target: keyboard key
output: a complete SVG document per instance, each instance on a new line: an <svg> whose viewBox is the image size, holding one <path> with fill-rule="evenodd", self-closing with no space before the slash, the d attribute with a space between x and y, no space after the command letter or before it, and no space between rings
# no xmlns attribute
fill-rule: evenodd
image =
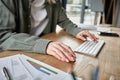
<svg viewBox="0 0 120 80"><path fill-rule="evenodd" d="M104 40L98 40L98 42L96 43L92 41L88 40L86 41L80 45L80 46L75 49L75 53L76 52L89 55L94 56L94 57L97 56L97 55L104 44L105 43Z"/></svg>

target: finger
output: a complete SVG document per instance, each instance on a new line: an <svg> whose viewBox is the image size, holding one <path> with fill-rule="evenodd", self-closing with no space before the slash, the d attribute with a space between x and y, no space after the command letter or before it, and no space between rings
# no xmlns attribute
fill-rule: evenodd
<svg viewBox="0 0 120 80"><path fill-rule="evenodd" d="M98 38L93 34L86 30L86 31L81 32L76 36L79 38L84 41L85 41L87 37L88 37L95 42L97 42Z"/></svg>
<svg viewBox="0 0 120 80"><path fill-rule="evenodd" d="M79 35L78 38L84 41L86 41L86 37Z"/></svg>
<svg viewBox="0 0 120 80"><path fill-rule="evenodd" d="M96 42L98 42L98 38L93 34L92 35L94 39L93 41Z"/></svg>
<svg viewBox="0 0 120 80"><path fill-rule="evenodd" d="M59 60L63 61L63 62L67 62L66 60L61 57L56 52L51 50L51 52L52 54L50 54ZM69 61L68 62L69 62Z"/></svg>
<svg viewBox="0 0 120 80"><path fill-rule="evenodd" d="M76 56L75 55L71 48L61 43L60 46L63 47L64 51L64 55L71 61L75 61Z"/></svg>
<svg viewBox="0 0 120 80"><path fill-rule="evenodd" d="M58 44L54 44L54 50L64 61L69 62L70 60L65 54L65 50L64 52L65 49L59 45ZM61 50L60 51L60 49L61 49Z"/></svg>
<svg viewBox="0 0 120 80"><path fill-rule="evenodd" d="M60 45L66 49L66 50L70 52L70 53L73 57L77 57L76 56L72 49L68 46L62 43Z"/></svg>
<svg viewBox="0 0 120 80"><path fill-rule="evenodd" d="M47 53L51 55L50 52L51 50L55 52L56 53L55 56L56 54L59 55L61 57L62 61L65 60L63 61L69 62L69 61L65 55L63 54L65 53L60 52L57 47L59 46L55 44L58 42L54 42L50 44L49 45L47 51ZM56 46L55 47L55 45L56 45ZM53 54L53 56L54 56L54 55Z"/></svg>
<svg viewBox="0 0 120 80"><path fill-rule="evenodd" d="M60 61L61 59L61 57L53 50L55 49L53 45L53 43L52 43L50 44L49 45L47 50L47 54L51 55L59 59Z"/></svg>
<svg viewBox="0 0 120 80"><path fill-rule="evenodd" d="M55 51L51 50L50 52L50 56L51 55L55 57L60 60L63 60L61 58Z"/></svg>
<svg viewBox="0 0 120 80"><path fill-rule="evenodd" d="M97 42L98 39L94 34L88 33L90 38L94 41L95 42ZM92 37L90 37L90 36L91 36Z"/></svg>
<svg viewBox="0 0 120 80"><path fill-rule="evenodd" d="M65 57L66 55L66 58L70 61L74 61L74 58L72 54L69 53L71 52L67 51L69 50L64 47L60 45L62 45L62 43L58 42L57 41L57 45L54 45L59 48L59 51L60 49ZM64 45L64 44L63 43L63 45Z"/></svg>
<svg viewBox="0 0 120 80"><path fill-rule="evenodd" d="M96 40L96 37L92 34L87 31L85 32L87 33L85 33L87 37L88 37L92 40L94 40L92 41Z"/></svg>
<svg viewBox="0 0 120 80"><path fill-rule="evenodd" d="M86 32L88 31L83 31L79 33L78 33L76 37L84 41L88 40L86 39L87 37Z"/></svg>
<svg viewBox="0 0 120 80"><path fill-rule="evenodd" d="M63 61L69 62L69 59L64 55L64 51L62 51L58 48L61 46L57 45L54 44L54 48L53 49L56 53L58 55L61 57Z"/></svg>

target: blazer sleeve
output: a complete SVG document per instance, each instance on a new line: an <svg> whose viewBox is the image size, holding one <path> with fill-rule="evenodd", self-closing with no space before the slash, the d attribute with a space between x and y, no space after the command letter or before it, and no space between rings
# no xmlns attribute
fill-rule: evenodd
<svg viewBox="0 0 120 80"><path fill-rule="evenodd" d="M18 50L30 52L42 53L44 54L46 53L46 49L48 44L50 41L50 40L43 39L36 36L34 36L24 33L19 33L13 32L15 28L15 22L14 13L9 10L10 9L5 6L7 5L3 5L5 4L1 2L1 0L0 1L0 51L13 50Z"/></svg>
<svg viewBox="0 0 120 80"><path fill-rule="evenodd" d="M18 50L30 52L42 53L45 54L46 53L46 49L48 44L50 41L50 40L43 39L41 38L40 40L40 38L36 36L32 36L28 34L23 33L15 34L17 33L12 33L4 31L5 32L0 32L0 40L1 44L0 45L0 49L4 51L7 50Z"/></svg>
<svg viewBox="0 0 120 80"><path fill-rule="evenodd" d="M60 2L57 3L59 11L58 14L59 14L58 17L58 23L57 24L63 28L65 29L65 31L74 36L76 36L76 34L80 32L82 29L81 28L77 28L79 27L70 20L69 19L66 14L65 10L64 9L61 5Z"/></svg>

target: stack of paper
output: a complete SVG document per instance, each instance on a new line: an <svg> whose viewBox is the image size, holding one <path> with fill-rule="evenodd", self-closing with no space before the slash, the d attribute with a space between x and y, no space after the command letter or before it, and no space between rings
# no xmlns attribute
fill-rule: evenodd
<svg viewBox="0 0 120 80"><path fill-rule="evenodd" d="M6 67L8 70L10 74L10 76L12 79L13 80L73 80L70 74L64 72L51 66L39 61L24 55L22 55L18 54L20 55L9 56L11 57L1 58L0 61L0 80L6 80L6 78L2 70L3 70L3 67ZM77 78L77 80L82 80L81 78Z"/></svg>
<svg viewBox="0 0 120 80"><path fill-rule="evenodd" d="M88 30L100 32L111 32L113 30L109 27L110 28L106 27L101 27L94 25L90 25L80 24L77 26L83 30Z"/></svg>

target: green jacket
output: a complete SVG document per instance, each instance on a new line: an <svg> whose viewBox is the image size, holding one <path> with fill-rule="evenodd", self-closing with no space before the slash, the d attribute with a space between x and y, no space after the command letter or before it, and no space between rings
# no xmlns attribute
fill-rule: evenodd
<svg viewBox="0 0 120 80"><path fill-rule="evenodd" d="M30 52L42 53L46 53L46 49L47 45L50 41L50 40L43 39L36 36L32 35L29 34L31 25L30 24L31 19L30 12L30 0L0 0L0 51L11 50L20 50ZM82 29L78 29L77 26L78 25L73 24L67 17L64 10L61 6L60 1L58 0L56 4L54 4L50 5L46 0L45 6L46 4L46 8L48 15L49 21L47 27L46 25L46 29L43 32L43 34L47 34L55 31L56 27L57 24L61 26L64 30L72 35L76 35Z"/></svg>

